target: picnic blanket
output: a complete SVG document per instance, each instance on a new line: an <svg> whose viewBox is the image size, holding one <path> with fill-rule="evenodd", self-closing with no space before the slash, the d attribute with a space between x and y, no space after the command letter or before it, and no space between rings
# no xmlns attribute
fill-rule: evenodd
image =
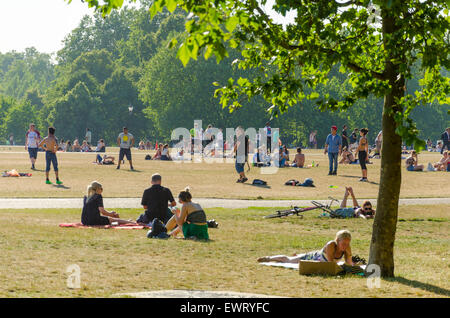
<svg viewBox="0 0 450 318"><path fill-rule="evenodd" d="M109 225L89 226L84 225L81 223L63 223L59 224L59 227L66 228L88 228L109 229L148 229L151 227L147 226L141 225L124 224L115 226Z"/></svg>
<svg viewBox="0 0 450 318"><path fill-rule="evenodd" d="M286 268L290 269L299 270L299 263L289 263L271 262L262 262L259 264L269 266ZM367 265L359 265L364 271ZM342 261L337 263L338 265L343 266L344 264L344 262Z"/></svg>

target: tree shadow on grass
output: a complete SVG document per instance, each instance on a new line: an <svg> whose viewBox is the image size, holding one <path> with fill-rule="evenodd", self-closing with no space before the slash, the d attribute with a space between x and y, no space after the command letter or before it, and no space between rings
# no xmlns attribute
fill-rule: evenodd
<svg viewBox="0 0 450 318"><path fill-rule="evenodd" d="M437 294L449 297L450 295L450 290L437 286L413 280L410 280L403 277L396 277L394 278L385 279L392 282L396 282L410 287L419 288L426 291Z"/></svg>

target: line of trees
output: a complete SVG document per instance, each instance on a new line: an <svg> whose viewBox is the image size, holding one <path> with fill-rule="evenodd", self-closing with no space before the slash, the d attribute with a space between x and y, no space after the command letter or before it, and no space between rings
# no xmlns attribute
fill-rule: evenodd
<svg viewBox="0 0 450 318"><path fill-rule="evenodd" d="M236 68L235 61L241 58L240 52L229 48L230 56L219 64L213 59L205 60L202 55L185 67L177 57L177 49L169 48L173 37L183 42L186 13L180 10L174 14L162 13L151 19L147 7L141 8L126 8L113 12L104 19L100 14L93 17L85 16L77 27L64 39L64 46L53 59L51 55L30 48L23 52L0 53L0 143L4 143L13 133L16 143L23 143L29 123L34 122L43 133L50 124L56 127L58 137L66 139L84 138L85 128L90 128L95 139L104 138L108 144L114 143L122 127L127 125L137 139L169 141L171 131L178 127L192 128L195 119L202 119L204 125L212 124L217 127L262 127L271 118L267 110L271 106L260 97L241 102L246 106L225 112L219 99L214 98L215 85L227 85L230 78L256 78L258 70L244 70ZM381 128L381 119L383 100L370 95L367 99L361 100L345 112L319 112L313 100L305 99L287 111L283 116L272 119L271 126L280 128L280 136L285 143L295 146L306 145L311 130L317 130L319 145L323 143L332 123L341 126L346 124L351 128L369 127L373 139ZM422 138L439 139L442 128L450 126L445 106L436 104L417 106L411 116L416 122ZM333 97L338 100L347 94L352 88L347 75L339 72L339 67L335 67L329 74L329 81L318 90L319 94ZM415 91L419 86L419 81L423 76L418 69L414 69L414 76L407 84L408 91ZM129 106L133 106L133 111L129 112Z"/></svg>

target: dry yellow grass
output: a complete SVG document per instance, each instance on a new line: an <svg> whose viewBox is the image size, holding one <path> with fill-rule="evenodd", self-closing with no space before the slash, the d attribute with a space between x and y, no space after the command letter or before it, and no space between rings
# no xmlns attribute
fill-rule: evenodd
<svg viewBox="0 0 450 318"><path fill-rule="evenodd" d="M300 276L297 271L260 265L255 261L260 256L278 254L290 254L317 249L334 237L337 230L345 228L351 231L353 236L352 247L354 253L367 259L373 222L360 219L335 220L318 218L319 211L308 212L302 220L294 216L283 219L264 219L261 217L276 209L256 208L231 210L221 209L210 209L206 210L208 218L215 218L220 224L218 229L210 229L211 242L207 243L172 239L166 240L146 239L146 231L134 230L63 229L58 227L58 223L79 221L80 210L24 210L10 211L0 210L0 245L2 249L0 256L0 297L109 297L119 293L174 289L186 289L242 292L295 297L450 297L449 251L450 247L448 206L401 206L395 246L396 279L382 280L380 289L368 289L365 279L354 275L343 277ZM67 276L66 267L75 263L81 267L81 289L69 289L66 285ZM136 218L140 210L118 210L123 217Z"/></svg>
<svg viewBox="0 0 450 318"><path fill-rule="evenodd" d="M358 181L361 175L360 165L339 165L338 176L328 176L328 160L321 150L305 150L307 165L312 162L319 163L319 167L308 169L287 168L279 169L276 174L262 175L259 168L252 167L248 175L249 183L256 178L268 181L268 188L255 187L248 184L236 184L237 176L233 161L229 163L180 163L143 160L148 151L133 150L133 160L136 171L131 172L127 161L119 171L113 166L99 166L91 163L95 160L95 153L58 153L60 175L65 185L58 187L45 184L45 153L38 153L37 171L31 171L28 155L22 147L1 147L0 152L0 171L16 169L20 172L33 172L32 178L0 178L0 197L82 197L90 181L97 180L103 184L106 197L140 197L149 184L151 175L157 171L163 175L163 184L176 193L188 185L196 197L234 198L249 199L326 199L329 195L341 197L345 186L352 186L359 198L377 198L380 170L380 159L373 159L374 164L368 166L369 183L362 183ZM432 197L450 197L450 192L442 190L442 184L448 182L449 172L407 172L403 166L401 198ZM283 185L288 179L295 179L302 181L309 177L314 179L315 188L290 187ZM436 162L441 158L439 154L425 152L419 155L420 163ZM118 158L117 148L108 148L108 152ZM51 170L50 177L54 182L54 174ZM294 149L290 151L293 159ZM339 188L328 188L332 185Z"/></svg>

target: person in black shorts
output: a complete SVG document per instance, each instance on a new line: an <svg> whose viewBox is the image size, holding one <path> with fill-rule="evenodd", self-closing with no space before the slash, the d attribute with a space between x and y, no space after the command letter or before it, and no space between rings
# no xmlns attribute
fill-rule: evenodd
<svg viewBox="0 0 450 318"><path fill-rule="evenodd" d="M342 142L342 148L347 147L348 149L349 143L347 132L347 126L345 125L344 124L343 129L341 134Z"/></svg>
<svg viewBox="0 0 450 318"><path fill-rule="evenodd" d="M128 131L127 127L123 127L123 132L119 134L117 141L119 148L120 146L119 159L117 169L121 169L120 168L121 163L125 157L125 155L130 164L130 170L134 170L132 162L131 152L131 148L133 147L135 140L132 134L128 132Z"/></svg>
<svg viewBox="0 0 450 318"><path fill-rule="evenodd" d="M368 181L367 176L367 169L366 162L368 154L368 141L366 136L368 132L368 128L363 128L361 129L360 130L360 135L361 137L359 142L358 151L358 157L359 161L362 171L362 178L358 181L366 182Z"/></svg>
<svg viewBox="0 0 450 318"><path fill-rule="evenodd" d="M137 224L133 221L123 220L119 218L119 214L113 211L110 212L104 209L102 194L103 190L102 185L96 181L93 181L88 187L87 194L84 198L81 220L82 224L89 226L109 225L113 222L117 222L117 224Z"/></svg>
<svg viewBox="0 0 450 318"><path fill-rule="evenodd" d="M151 182L152 186L144 191L141 202L141 205L145 208L145 213L140 215L136 222L140 223L149 224L156 218L160 219L164 224L173 216L173 214L168 206L172 207L176 206L176 203L171 192L168 188L161 186L161 175L156 173L152 175Z"/></svg>

